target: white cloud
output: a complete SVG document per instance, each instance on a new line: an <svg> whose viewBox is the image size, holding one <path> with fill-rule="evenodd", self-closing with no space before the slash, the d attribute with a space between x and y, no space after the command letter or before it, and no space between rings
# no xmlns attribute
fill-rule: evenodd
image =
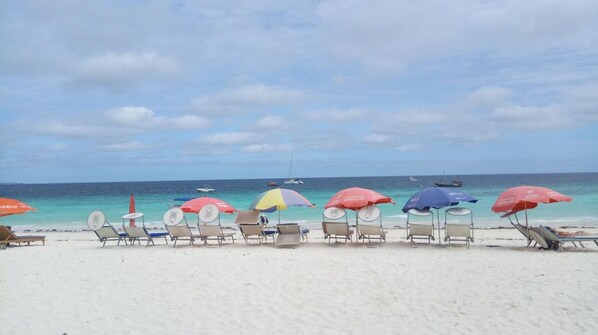
<svg viewBox="0 0 598 335"><path fill-rule="evenodd" d="M364 118L368 116L368 111L361 109L329 109L331 110L308 111L303 113L303 116L308 120L313 121L336 122L359 122Z"/></svg>
<svg viewBox="0 0 598 335"><path fill-rule="evenodd" d="M485 86L477 89L473 92L468 95L465 99L465 103L469 108L476 107L496 107L505 103L505 100L511 95L511 91L507 88L495 86Z"/></svg>
<svg viewBox="0 0 598 335"><path fill-rule="evenodd" d="M139 84L147 81L162 80L170 78L179 74L180 70L178 63L170 57L162 55L156 52L129 52L125 53L107 53L103 55L90 57L79 62L75 67L75 76L78 81L95 84L111 86L128 86L132 84Z"/></svg>
<svg viewBox="0 0 598 335"><path fill-rule="evenodd" d="M566 127L570 125L572 121L570 118L566 117L561 108L557 106L547 106L543 107L531 106L523 106L515 105L513 106L498 108L492 112L492 116L493 120L505 124L510 127L525 130L531 130L550 129Z"/></svg>
<svg viewBox="0 0 598 335"><path fill-rule="evenodd" d="M134 141L127 141L127 142L107 144L101 145L100 144L99 149L103 151L114 152L120 152L135 151L143 149L145 147L142 142Z"/></svg>
<svg viewBox="0 0 598 335"><path fill-rule="evenodd" d="M298 103L303 99L303 95L300 91L273 86L269 86L262 84L254 84L221 91L213 95L199 97L193 101L190 108L194 111L203 114L237 114L246 112L257 107L264 107L280 105L288 105Z"/></svg>
<svg viewBox="0 0 598 335"><path fill-rule="evenodd" d="M264 153L283 152L287 152L291 151L291 147L289 145L281 144L265 144L261 143L263 144L254 144L246 146L241 149L243 152L252 153Z"/></svg>
<svg viewBox="0 0 598 335"><path fill-rule="evenodd" d="M200 138L200 143L204 144L219 145L241 145L260 142L259 141L264 137L257 133L245 132L240 132L236 133L218 133L214 134L206 135Z"/></svg>
<svg viewBox="0 0 598 335"><path fill-rule="evenodd" d="M178 129L196 129L208 127L210 123L207 119L193 115L186 115L179 117L174 117L156 116L153 110L145 107L128 106L107 110L106 117L109 124L132 129L161 129L165 130Z"/></svg>

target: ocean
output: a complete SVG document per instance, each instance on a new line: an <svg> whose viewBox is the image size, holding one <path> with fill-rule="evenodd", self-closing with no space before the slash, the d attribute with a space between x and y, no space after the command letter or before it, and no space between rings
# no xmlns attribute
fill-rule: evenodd
<svg viewBox="0 0 598 335"><path fill-rule="evenodd" d="M145 214L145 223L149 226L162 227L162 216L167 209L175 203L174 198L210 196L221 199L238 209L247 209L254 197L269 189L265 184L271 180L257 179L231 180L167 181L45 184L0 184L0 196L18 199L36 208L35 212L0 218L0 224L9 225L20 230L30 229L35 230L78 230L86 228L87 217L93 210L102 210L106 215L108 221L117 226L122 224L122 215L128 213L130 193L135 194L136 210ZM554 226L598 227L598 173L561 173L557 174L516 174L445 176L446 181L457 179L464 181L461 190L479 199L475 204L459 204L473 210L475 227L480 228L509 227L509 220L491 211L491 207L501 192L508 188L525 184L548 187L572 197L573 201L569 203L542 204L528 212L530 223ZM397 205L381 204L382 222L385 227L405 226L407 216L400 210L412 194L439 181L440 176L414 176L418 182L409 181L409 176L385 177L303 178L304 185L284 185L282 179L274 179L282 187L296 190L315 204L317 208L305 208L293 207L280 212L281 222L297 222L307 227L318 228L322 219L323 207L338 190L354 186L372 189L393 198ZM210 193L198 193L195 189L207 183L217 191ZM222 214L221 221L224 226L234 223L234 215ZM267 215L271 223L277 221L279 213L271 213ZM197 222L197 215L187 214L187 220L191 223ZM356 215L349 210L348 216L352 220ZM441 209L441 223L445 219Z"/></svg>

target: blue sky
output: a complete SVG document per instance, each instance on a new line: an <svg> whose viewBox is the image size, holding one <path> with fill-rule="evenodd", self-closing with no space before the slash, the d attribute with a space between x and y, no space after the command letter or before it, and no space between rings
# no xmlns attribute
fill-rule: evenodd
<svg viewBox="0 0 598 335"><path fill-rule="evenodd" d="M194 180L287 177L290 156L294 156L293 175L300 177L397 175L456 175L493 173L598 172L598 2L592 0L552 1L284 1L7 1L0 2L0 182L66 182L156 180Z"/></svg>

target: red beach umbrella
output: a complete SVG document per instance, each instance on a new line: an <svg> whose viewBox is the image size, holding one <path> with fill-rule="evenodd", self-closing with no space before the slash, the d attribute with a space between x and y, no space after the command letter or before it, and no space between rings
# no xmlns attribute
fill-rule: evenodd
<svg viewBox="0 0 598 335"><path fill-rule="evenodd" d="M198 213L205 206L209 204L215 205L219 210L221 212L232 214L237 210L229 204L222 200L216 198L208 197L199 197L201 198L196 198L183 203L180 207L181 210L186 213Z"/></svg>
<svg viewBox="0 0 598 335"><path fill-rule="evenodd" d="M507 216L520 211L535 208L540 203L569 202L573 199L558 192L548 188L536 186L528 186L524 185L507 189L502 193L500 195L492 207L492 210L497 213L502 212L508 212L504 215Z"/></svg>
<svg viewBox="0 0 598 335"><path fill-rule="evenodd" d="M20 201L15 199L5 198L0 198L0 217L5 216L17 214L22 214L36 209Z"/></svg>
<svg viewBox="0 0 598 335"><path fill-rule="evenodd" d="M395 203L392 199L372 190L356 187L344 189L335 194L324 207L326 208L335 207L354 210L356 211L366 206L384 203Z"/></svg>
<svg viewBox="0 0 598 335"><path fill-rule="evenodd" d="M130 196L129 213L134 213L136 212L135 205L135 201L133 193L131 193ZM130 227L136 227L135 219L130 219Z"/></svg>

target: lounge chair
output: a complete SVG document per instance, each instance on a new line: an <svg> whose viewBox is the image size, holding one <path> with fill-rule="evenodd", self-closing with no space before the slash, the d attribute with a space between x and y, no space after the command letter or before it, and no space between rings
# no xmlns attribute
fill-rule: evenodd
<svg viewBox="0 0 598 335"><path fill-rule="evenodd" d="M300 245L302 240L307 242L307 235L310 230L308 229L302 229L299 224L293 223L287 223L283 224L277 224L276 228L278 233L275 243L278 246L295 246Z"/></svg>
<svg viewBox="0 0 598 335"><path fill-rule="evenodd" d="M234 245L234 232L224 232L220 224L219 217L219 210L217 206L210 204L203 206L198 215L200 222L198 222L198 227L200 238L204 241L204 245L208 245L208 240L216 240L220 247L227 238L231 238ZM219 223L215 224L207 224L216 221L217 218Z"/></svg>
<svg viewBox="0 0 598 335"><path fill-rule="evenodd" d="M538 245L540 248L545 249L549 249L549 245L548 243L543 237L541 233L538 229L539 228L529 227L528 234L529 232L530 237L534 242L535 240L535 244L534 246Z"/></svg>
<svg viewBox="0 0 598 335"><path fill-rule="evenodd" d="M105 215L102 211L97 210L92 212L88 217L87 223L89 228L95 233L104 248L107 241L112 241L116 240L118 246L122 240L126 245L127 243L126 239L128 235L124 232L117 232L115 228L106 220Z"/></svg>
<svg viewBox="0 0 598 335"><path fill-rule="evenodd" d="M333 237L336 243L339 239L344 239L346 245L347 241L352 242L352 236L354 231L350 229L346 218L346 213L344 209L335 207L330 207L325 210L323 214L322 229L324 234L324 238L329 240L328 241L329 246Z"/></svg>
<svg viewBox="0 0 598 335"><path fill-rule="evenodd" d="M407 240L411 240L411 244L413 247L414 240L419 239L427 240L429 245L435 239L434 234L434 216L432 212L428 210L424 210L410 209L407 213L407 220L406 224L407 236ZM427 218L428 216L432 220L428 223L423 222L423 218ZM419 218L414 222L413 220L414 218Z"/></svg>
<svg viewBox="0 0 598 335"><path fill-rule="evenodd" d="M363 208L358 211L357 216L357 231L358 241L360 238L364 244L367 237L368 242L371 242L371 239L376 239L386 242L386 231L384 231L382 224L380 211L378 207L372 205ZM366 223L360 223L360 221L364 222Z"/></svg>
<svg viewBox="0 0 598 335"><path fill-rule="evenodd" d="M18 236L13 233L9 228L0 224L0 247L5 248L8 244L13 243L19 244L23 243L27 243L28 246L32 242L36 242L41 241L45 246L45 240L46 236Z"/></svg>
<svg viewBox="0 0 598 335"><path fill-rule="evenodd" d="M527 243L527 247L529 247L533 241L534 243L535 244L531 247L535 247L537 245L537 241L534 240L530 234L529 229L529 228L518 223L511 222L511 223L526 239Z"/></svg>
<svg viewBox="0 0 598 335"><path fill-rule="evenodd" d="M189 245L193 244L196 238L200 238L200 234L193 234L185 218L184 213L181 209L177 207L173 207L165 212L163 217L163 221L172 241L174 241L173 249L175 247L178 240L189 240Z"/></svg>
<svg viewBox="0 0 598 335"><path fill-rule="evenodd" d="M238 211L235 222L238 226L243 238L247 244L250 239L257 239L261 246L263 239L266 243L269 237L271 238L273 243L276 232L275 230L266 230L265 224L258 223L259 219L259 211L255 210L249 210L245 211Z"/></svg>
<svg viewBox="0 0 598 335"><path fill-rule="evenodd" d="M134 245L136 240L141 246L141 241L143 240L147 241L146 248L150 243L155 246L154 239L157 238L164 238L166 244L168 244L168 232L149 232L145 225L143 215L142 213L131 213L123 216L123 228L132 246ZM141 217L142 221L142 227L132 226L128 226L125 222L134 219L139 220Z"/></svg>
<svg viewBox="0 0 598 335"><path fill-rule="evenodd" d="M449 241L449 245L454 241L465 242L468 248L474 241L474 231L473 214L471 210L467 208L457 207L448 208L445 212L445 220L444 224L445 230L445 241ZM469 217L469 223L449 223L448 216L463 217Z"/></svg>
<svg viewBox="0 0 598 335"><path fill-rule="evenodd" d="M598 247L598 236L571 236L565 237L559 236L554 233L545 227L541 226L537 228L534 228L534 232L536 232L547 242L547 247L559 251L561 251L564 243L571 242L576 248L578 243L584 248L583 242L594 242Z"/></svg>

